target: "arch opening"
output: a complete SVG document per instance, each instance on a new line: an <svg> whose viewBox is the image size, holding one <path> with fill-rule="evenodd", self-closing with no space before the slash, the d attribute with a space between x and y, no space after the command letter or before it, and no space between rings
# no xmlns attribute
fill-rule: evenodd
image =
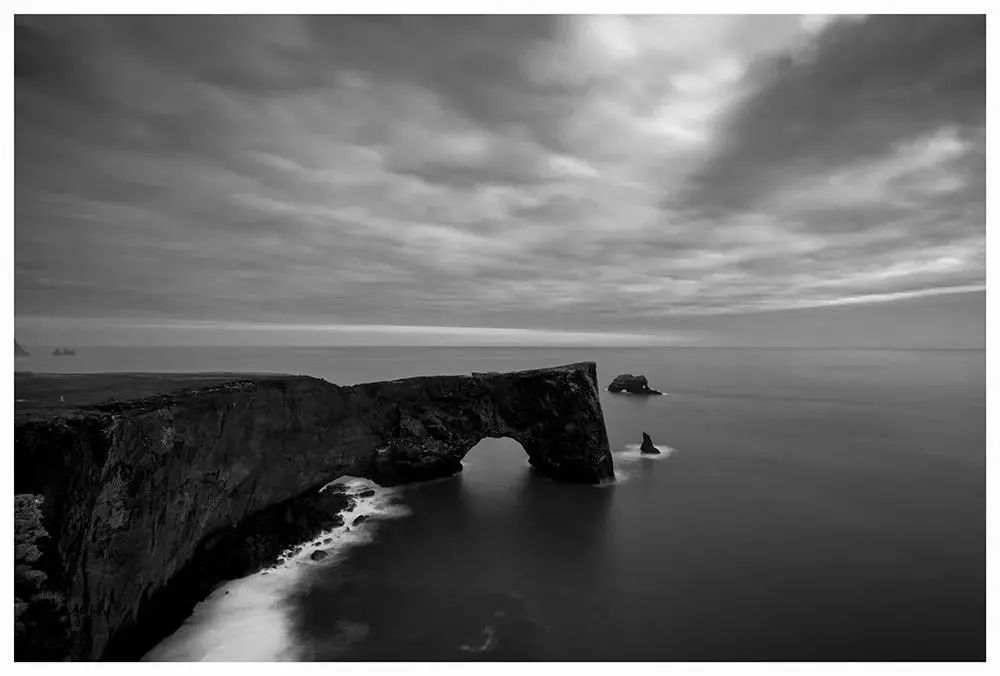
<svg viewBox="0 0 1000 676"><path fill-rule="evenodd" d="M517 517L519 511L516 506L519 498L532 478L532 471L527 452L520 442L508 436L484 437L470 448L462 458L462 471L458 476L467 509L482 517L493 515L503 521Z"/></svg>
<svg viewBox="0 0 1000 676"><path fill-rule="evenodd" d="M488 473L495 476L502 475L519 475L530 468L529 457L523 445L514 438L507 436L487 437L482 438L469 449L461 459L463 474L483 474Z"/></svg>

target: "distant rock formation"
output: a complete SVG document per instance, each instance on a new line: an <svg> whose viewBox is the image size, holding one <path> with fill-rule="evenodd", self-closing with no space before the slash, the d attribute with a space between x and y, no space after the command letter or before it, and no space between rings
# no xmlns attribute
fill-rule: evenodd
<svg viewBox="0 0 1000 676"><path fill-rule="evenodd" d="M25 350L15 339L14 343L15 357L30 356L30 353Z"/></svg>
<svg viewBox="0 0 1000 676"><path fill-rule="evenodd" d="M661 452L658 448L654 446L649 435L643 431L642 435L643 439L640 448L641 454L660 454Z"/></svg>
<svg viewBox="0 0 1000 676"><path fill-rule="evenodd" d="M608 387L608 391L614 393L619 393L624 392L632 394L649 395L661 395L661 392L651 389L648 385L647 378L643 375L620 374L614 378Z"/></svg>
<svg viewBox="0 0 1000 676"><path fill-rule="evenodd" d="M52 353L53 356L71 356L76 354L74 349L69 348L56 348Z"/></svg>

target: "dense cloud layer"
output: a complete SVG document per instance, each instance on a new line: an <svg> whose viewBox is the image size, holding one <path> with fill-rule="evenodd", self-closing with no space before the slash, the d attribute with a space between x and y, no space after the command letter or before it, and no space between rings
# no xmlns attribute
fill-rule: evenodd
<svg viewBox="0 0 1000 676"><path fill-rule="evenodd" d="M983 286L985 275L985 20L981 17L493 17L21 17L15 21L16 312L21 315L289 322L566 328L606 328L627 322L653 330L673 314L798 307Z"/></svg>

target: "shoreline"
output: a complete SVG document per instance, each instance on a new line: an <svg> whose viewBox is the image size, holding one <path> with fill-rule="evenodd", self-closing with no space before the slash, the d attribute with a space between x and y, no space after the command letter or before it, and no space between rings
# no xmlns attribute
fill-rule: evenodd
<svg viewBox="0 0 1000 676"><path fill-rule="evenodd" d="M56 649L40 623L18 635L15 653L23 659L136 660L177 627L218 583L255 571L291 547L344 523L339 514L353 499L322 488L342 475L367 478L385 487L454 475L467 451L486 436L518 439L536 470L556 480L593 485L614 476L594 362L585 362L547 368L450 376L422 376L342 386L311 376L271 376L220 373L188 375L165 374L15 375L15 494L35 498L47 533L40 571L61 600L57 608L49 608L49 592L18 594L18 613L45 614L44 624L68 631L66 646Z"/></svg>
<svg viewBox="0 0 1000 676"><path fill-rule="evenodd" d="M138 659L147 662L196 661L293 661L301 658L300 650L288 630L287 604L296 590L314 569L338 564L355 547L371 543L379 520L401 518L408 515L406 508L396 504L397 491L362 478L345 476L328 483L319 491L338 490L351 501L338 513L342 525L325 529L284 549L276 560L246 575L221 582L205 597L194 605L184 620ZM327 555L318 561L311 558L319 550ZM363 523L352 523L360 517L365 517Z"/></svg>

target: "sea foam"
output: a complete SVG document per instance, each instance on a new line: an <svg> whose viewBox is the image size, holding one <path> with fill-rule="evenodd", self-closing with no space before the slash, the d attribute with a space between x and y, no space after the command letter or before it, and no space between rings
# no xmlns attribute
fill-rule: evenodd
<svg viewBox="0 0 1000 676"><path fill-rule="evenodd" d="M654 442L654 446L660 451L660 454L641 454L641 444L627 444L623 449L617 453L613 454L616 461L621 461L629 463L633 463L642 460L658 460L666 458L676 452L676 449L663 444Z"/></svg>
<svg viewBox="0 0 1000 676"><path fill-rule="evenodd" d="M322 533L303 544L285 551L279 564L245 577L223 583L193 609L192 614L176 632L162 641L143 657L143 661L279 661L300 659L303 649L293 638L289 621L290 599L311 567L335 565L352 547L373 540L379 520L406 516L409 512L405 507L396 503L397 490L382 487L368 480L349 476L339 478L324 488L339 484L348 495L353 495L357 504L342 513L344 525ZM316 562L310 556L318 550L326 551L327 557ZM372 490L374 495L359 497L361 492ZM360 516L367 517L362 523L351 525Z"/></svg>
<svg viewBox="0 0 1000 676"><path fill-rule="evenodd" d="M676 449L661 443L653 443L660 450L660 454L642 454L640 444L627 444L622 450L613 453L616 479L611 485L628 481L638 469L638 464L647 461L656 461L664 459L675 453Z"/></svg>

